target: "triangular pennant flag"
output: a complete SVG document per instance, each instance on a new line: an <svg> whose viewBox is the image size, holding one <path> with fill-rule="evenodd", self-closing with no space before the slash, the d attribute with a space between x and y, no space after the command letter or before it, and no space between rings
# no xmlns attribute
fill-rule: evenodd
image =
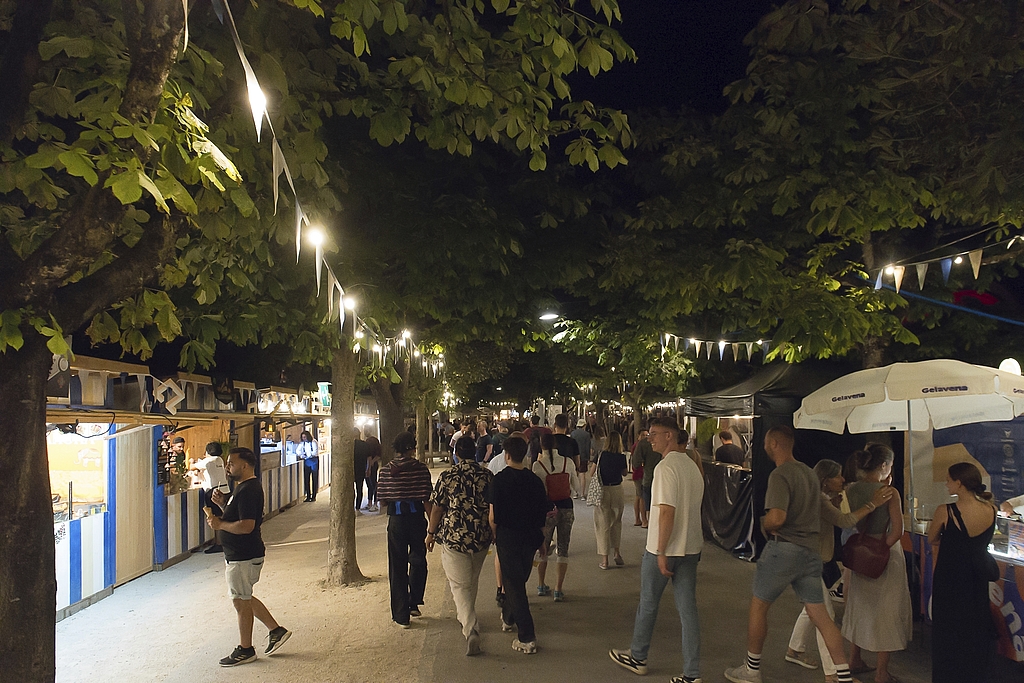
<svg viewBox="0 0 1024 683"><path fill-rule="evenodd" d="M754 342L746 342L745 344L746 348L747 360L751 360L753 350Z"/></svg>
<svg viewBox="0 0 1024 683"><path fill-rule="evenodd" d="M691 340L689 339L684 339L684 353L688 351L691 344Z"/></svg>
<svg viewBox="0 0 1024 683"><path fill-rule="evenodd" d="M301 250L301 244L302 224L304 221L308 224L308 219L302 210L297 198L295 199L296 219L296 232L295 236L296 250L296 262L298 264Z"/></svg>
<svg viewBox="0 0 1024 683"><path fill-rule="evenodd" d="M263 118L267 117L266 97L259 85L258 80L252 68L245 55L230 7L229 3L225 2L224 7L228 18L232 36L245 76L248 96L257 134L257 141L260 141Z"/></svg>
<svg viewBox="0 0 1024 683"><path fill-rule="evenodd" d="M929 264L927 263L922 263L916 264L917 275L919 283L919 289L923 291L925 285L925 281L928 268Z"/></svg>
<svg viewBox="0 0 1024 683"><path fill-rule="evenodd" d="M944 283L948 283L949 278L952 264L952 259L946 258L941 261L941 268L943 276Z"/></svg>
<svg viewBox="0 0 1024 683"><path fill-rule="evenodd" d="M724 351L726 347L727 343L724 341L720 341L718 345L719 347L720 357L720 361L724 361Z"/></svg>
<svg viewBox="0 0 1024 683"><path fill-rule="evenodd" d="M188 0L182 0L184 15L184 36L181 54L185 53L187 49L189 40L188 13Z"/></svg>
<svg viewBox="0 0 1024 683"><path fill-rule="evenodd" d="M702 341L694 339L693 342L695 349L695 357L699 359L700 358Z"/></svg>
<svg viewBox="0 0 1024 683"><path fill-rule="evenodd" d="M771 341L766 340L761 343L764 358L764 362L767 362L767 357L769 350Z"/></svg>
<svg viewBox="0 0 1024 683"><path fill-rule="evenodd" d="M677 353L679 349L679 339L678 335L673 337L674 343L674 349Z"/></svg>
<svg viewBox="0 0 1024 683"><path fill-rule="evenodd" d="M273 188L274 210L276 216L279 196L279 180L281 173L285 171L286 163L281 149L275 137L272 143L273 171Z"/></svg>
<svg viewBox="0 0 1024 683"><path fill-rule="evenodd" d="M884 270L880 269L876 278L874 289L877 290L881 289L882 285L882 279Z"/></svg>
<svg viewBox="0 0 1024 683"><path fill-rule="evenodd" d="M733 357L734 362L739 361L739 351L740 343L732 343L731 346Z"/></svg>
<svg viewBox="0 0 1024 683"><path fill-rule="evenodd" d="M225 17L224 13L224 9L221 3L221 0L212 0L212 5L215 12L220 22L220 23L224 24Z"/></svg>
<svg viewBox="0 0 1024 683"><path fill-rule="evenodd" d="M898 293L900 289L903 279L905 272L905 266L895 266L893 270L894 281L896 292Z"/></svg>
<svg viewBox="0 0 1024 683"><path fill-rule="evenodd" d="M983 252L980 248L969 252L969 257L972 267L975 279L977 279L979 275Z"/></svg>
<svg viewBox="0 0 1024 683"><path fill-rule="evenodd" d="M712 355L713 347L714 345L712 341L708 341L707 343L706 341L707 351L707 359L710 360Z"/></svg>
<svg viewBox="0 0 1024 683"><path fill-rule="evenodd" d="M333 315L334 299L336 283L332 270L328 267L328 275L327 279L328 285L328 319L333 319Z"/></svg>

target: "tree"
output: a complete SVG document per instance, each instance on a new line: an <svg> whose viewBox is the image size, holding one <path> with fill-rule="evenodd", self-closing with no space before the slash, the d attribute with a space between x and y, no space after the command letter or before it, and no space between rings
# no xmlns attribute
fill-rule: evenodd
<svg viewBox="0 0 1024 683"><path fill-rule="evenodd" d="M200 306L224 296L257 292L252 274L272 260L266 241L295 233L271 218L276 193L255 172L245 180L239 171L271 168L270 150L252 151L248 115L233 115L236 79L223 81L222 61L205 49L230 50L230 42L206 5L189 19L193 43L179 62L186 10L177 0L76 3L8 1L0 3L0 84L8 94L0 110L0 216L0 270L9 275L0 288L0 421L10 438L0 450L0 473L12 484L0 495L4 532L0 539L0 622L20 624L3 632L0 651L10 676L25 681L53 680L53 558L44 434L44 386L51 353L65 351L62 333L92 323L93 338L118 341L129 351L147 353L158 340L177 336L181 322L166 291L189 283ZM475 140L496 140L531 153L534 168L543 168L552 138L569 135L568 155L581 164L618 163L630 136L623 116L570 100L565 77L579 66L595 73L633 54L607 24L619 15L613 0L590 0L599 22L552 0L428 5L396 0L350 0L330 4L296 0L264 3L241 11L240 31L247 41L273 45L255 64L265 83L274 86L286 157L297 169L308 206L337 211L319 137L323 118L336 114L367 117L373 138L387 145L413 133L433 146L468 155ZM210 362L214 339L225 334L243 342L280 315L273 305L255 303L236 329L198 314L182 353L186 364ZM313 21L330 9L329 26ZM212 124L209 128L193 111L197 107ZM226 72L239 74L236 61Z"/></svg>

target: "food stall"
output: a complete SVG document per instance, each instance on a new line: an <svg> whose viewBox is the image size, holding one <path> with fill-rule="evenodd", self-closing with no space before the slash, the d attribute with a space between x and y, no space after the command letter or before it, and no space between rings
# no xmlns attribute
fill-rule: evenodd
<svg viewBox="0 0 1024 683"><path fill-rule="evenodd" d="M111 593L115 587L144 574L182 560L213 537L203 515L198 484L188 476L189 461L202 456L207 443L214 441L229 445L244 445L262 452L258 441L264 427L276 421L292 420L287 432L318 429L322 467L330 468L329 422L320 416L324 410L319 395L300 402L296 390L273 388L290 399L271 414L260 414L255 385L186 373L166 378L152 377L147 366L78 356L71 360L56 357L47 390L47 439L54 520L57 590L57 619L62 619ZM266 496L266 518L297 502L302 496L301 464L287 458L286 450L275 444L276 458L266 459L260 475ZM180 454L173 446L175 436L185 440ZM324 476L320 484L327 487L330 478Z"/></svg>
<svg viewBox="0 0 1024 683"><path fill-rule="evenodd" d="M730 428L750 444L746 467L713 461L713 453L708 443L697 444L704 460L705 486L702 520L705 538L745 559L754 560L765 541L755 520L763 509L768 477L773 467L763 448L764 434L775 425L792 423L792 417L803 397L844 373L845 366L817 361L809 361L801 364L774 363L741 383L719 391L685 399L683 407L687 428L691 434L698 434L699 419L717 418L717 428ZM798 433L795 451L798 459L812 466L823 457L839 458L855 449L864 440L830 434L808 438Z"/></svg>
<svg viewBox="0 0 1024 683"><path fill-rule="evenodd" d="M1024 494L1024 416L1009 421L989 422L961 425L943 429L914 432L912 436L913 460L916 475L914 497L917 525L911 538L921 578L919 596L922 616L930 622L933 557L925 533L935 507L951 501L944 486L948 466L958 462L972 462L982 473L984 482L998 502ZM999 636L998 648L1001 655L1018 662L1024 662L1024 521L1000 514L990 550L1000 569L1000 581L989 584L990 605Z"/></svg>

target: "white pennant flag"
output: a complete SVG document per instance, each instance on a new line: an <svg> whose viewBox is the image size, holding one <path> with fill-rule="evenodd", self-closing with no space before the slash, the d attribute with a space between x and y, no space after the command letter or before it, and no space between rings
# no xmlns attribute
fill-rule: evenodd
<svg viewBox="0 0 1024 683"><path fill-rule="evenodd" d="M979 275L983 252L980 248L969 252L969 257L975 279L977 279Z"/></svg>
<svg viewBox="0 0 1024 683"><path fill-rule="evenodd" d="M752 354L753 350L754 342L745 342L747 358L748 361L752 359Z"/></svg>
<svg viewBox="0 0 1024 683"><path fill-rule="evenodd" d="M724 351L726 347L727 343L724 341L720 341L718 344L720 355L720 361L724 361Z"/></svg>
<svg viewBox="0 0 1024 683"><path fill-rule="evenodd" d="M320 296L321 287L323 259L323 248L322 244L316 244L315 251L316 267L315 267L317 283L317 296Z"/></svg>
<svg viewBox="0 0 1024 683"><path fill-rule="evenodd" d="M695 357L699 359L700 358L702 342L699 340L692 340L695 348Z"/></svg>
<svg viewBox="0 0 1024 683"><path fill-rule="evenodd" d="M309 222L308 219L302 210L296 196L295 200L296 218L296 232L295 236L296 250L296 262L298 264L301 250L301 244L302 224L305 220L308 226Z"/></svg>
<svg viewBox="0 0 1024 683"><path fill-rule="evenodd" d="M905 272L905 266L895 266L893 270L894 281L895 287L896 292L899 293Z"/></svg>
<svg viewBox="0 0 1024 683"><path fill-rule="evenodd" d="M712 355L713 347L714 345L712 341L708 341L706 342L707 350L707 359L710 360Z"/></svg>
<svg viewBox="0 0 1024 683"><path fill-rule="evenodd" d="M678 335L673 337L674 345L674 349L677 353L679 349L679 339Z"/></svg>
<svg viewBox="0 0 1024 683"><path fill-rule="evenodd" d="M739 351L740 343L732 343L731 346L733 357L734 362L739 362Z"/></svg>
<svg viewBox="0 0 1024 683"><path fill-rule="evenodd" d="M334 297L337 283L332 270L328 267L328 275L327 279L329 295L328 300L328 320L333 319Z"/></svg>
<svg viewBox="0 0 1024 683"><path fill-rule="evenodd" d="M917 275L919 283L919 289L923 291L924 289L926 276L929 264L927 263L921 263L916 265Z"/></svg>

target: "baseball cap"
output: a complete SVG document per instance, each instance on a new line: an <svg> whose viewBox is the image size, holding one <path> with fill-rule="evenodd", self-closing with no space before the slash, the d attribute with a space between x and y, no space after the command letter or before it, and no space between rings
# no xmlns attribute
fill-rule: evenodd
<svg viewBox="0 0 1024 683"><path fill-rule="evenodd" d="M587 424L584 418L579 418L576 424L577 427L583 427Z"/></svg>

